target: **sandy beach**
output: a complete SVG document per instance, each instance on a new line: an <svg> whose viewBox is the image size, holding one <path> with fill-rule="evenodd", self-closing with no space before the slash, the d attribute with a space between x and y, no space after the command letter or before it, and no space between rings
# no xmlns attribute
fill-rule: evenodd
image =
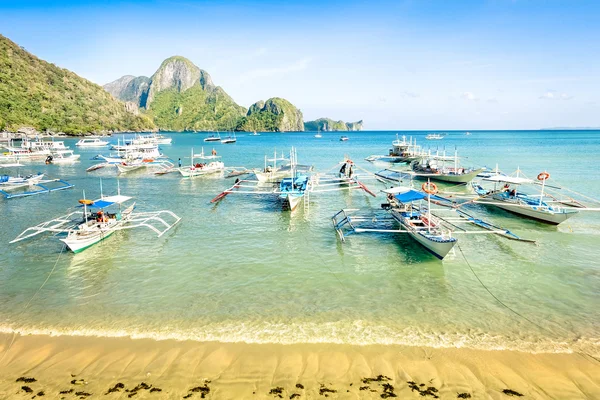
<svg viewBox="0 0 600 400"><path fill-rule="evenodd" d="M522 395L526 398L585 399L600 398L600 362L580 354L532 354L508 351L486 351L463 349L442 349L396 346L353 346L320 344L274 345L181 341L157 341L141 339L58 336L26 336L3 334L0 338L0 398L98 398L115 399L132 398L165 399L198 398L233 399L304 398L368 399L393 397L404 398L447 398L500 399ZM504 393L507 389L515 392Z"/></svg>

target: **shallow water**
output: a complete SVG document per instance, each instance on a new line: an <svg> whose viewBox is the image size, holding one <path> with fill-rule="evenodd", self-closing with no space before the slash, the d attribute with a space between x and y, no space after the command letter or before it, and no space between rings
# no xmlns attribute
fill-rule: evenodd
<svg viewBox="0 0 600 400"><path fill-rule="evenodd" d="M75 189L20 199L0 200L0 331L10 332L120 336L271 343L303 343L396 344L551 352L583 351L600 355L600 213L581 213L557 228L483 208L477 208L487 219L502 225L524 237L537 240L538 246L510 241L491 235L460 236L458 249L441 263L409 238L396 235L353 235L342 245L331 225L330 217L341 208L378 209L384 198L367 197L361 192L311 194L310 211L282 212L276 203L252 197L230 196L216 206L209 200L232 184L234 179L210 178L182 179L176 175L154 176L140 172L119 177L121 192L136 197L139 211L170 209L183 218L179 225L159 239L147 230L122 231L80 254L61 253L62 243L50 236L15 244L7 244L24 229L61 214L81 198L83 189L89 199L98 196L101 176L105 195L116 191L115 171L85 172L97 150L80 150L82 161L72 166L25 166L21 173L43 171L53 177L63 177L76 185ZM600 131L512 131L508 132L453 132L443 141L424 141L425 132L404 132L417 138L420 144L460 151L470 164L494 167L497 162L508 173L520 167L529 177L548 169L553 182L600 199L600 181L595 170L600 149ZM190 147L216 148L227 166L262 167L265 154L297 147L299 162L325 172L348 154L363 168L376 172L381 166L359 161L372 154L385 154L397 132L349 132L350 141L340 143L338 133L325 132L323 139L313 139L314 132L295 133L265 133L256 137L239 134L236 145L203 143L204 134L172 134L174 144L161 146L164 153L187 164ZM513 311L498 303L475 277L472 269L493 294ZM25 307L52 270L49 280L29 304ZM382 189L381 185L365 180L372 189Z"/></svg>

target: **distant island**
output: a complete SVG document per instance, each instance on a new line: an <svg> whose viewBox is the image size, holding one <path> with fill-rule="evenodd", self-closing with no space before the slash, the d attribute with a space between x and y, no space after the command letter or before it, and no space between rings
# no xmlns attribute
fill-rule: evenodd
<svg viewBox="0 0 600 400"><path fill-rule="evenodd" d="M32 131L63 132L70 135L132 131L225 131L229 130L246 131L272 131L276 132L312 130L362 130L362 120L354 123L321 119L304 123L302 112L288 100L278 97L258 101L247 109L234 101L221 87L214 84L210 75L184 57L176 56L165 59L151 77L126 75L101 87L67 70L38 58L4 36L0 35L0 129L14 132L24 129Z"/></svg>
<svg viewBox="0 0 600 400"><path fill-rule="evenodd" d="M310 131L358 131L362 130L363 126L363 122L361 119L360 121L347 123L341 120L337 121L327 118L320 118L313 121L309 121L304 123L304 129Z"/></svg>
<svg viewBox="0 0 600 400"><path fill-rule="evenodd" d="M600 130L600 127L552 127L548 128L543 128L539 130Z"/></svg>

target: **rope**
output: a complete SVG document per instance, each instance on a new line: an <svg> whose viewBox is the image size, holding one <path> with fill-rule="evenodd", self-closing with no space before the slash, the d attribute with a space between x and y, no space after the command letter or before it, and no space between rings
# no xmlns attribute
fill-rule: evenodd
<svg viewBox="0 0 600 400"><path fill-rule="evenodd" d="M51 276L55 270L62 255L67 246L64 244L55 262L53 267L48 275L40 287L36 291L26 304L20 314L21 316L25 310L29 307L31 303L42 289L48 281ZM10 342L6 350L0 359L0 363L2 362L10 350L16 338L16 331L14 331Z"/></svg>
<svg viewBox="0 0 600 400"><path fill-rule="evenodd" d="M516 315L520 317L533 325L546 332L552 334L553 332L546 328L533 321L522 314L513 309L503 302L489 290L489 289L482 281L476 273L468 261L466 257L459 244L457 243L456 247L458 248L466 263L473 274L485 290L501 305ZM589 357L599 363L600 363L600 359L588 353L584 352L577 352L588 357Z"/></svg>

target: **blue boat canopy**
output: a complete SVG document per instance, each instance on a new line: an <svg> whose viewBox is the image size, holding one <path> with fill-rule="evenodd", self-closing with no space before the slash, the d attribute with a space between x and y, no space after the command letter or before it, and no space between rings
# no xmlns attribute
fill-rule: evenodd
<svg viewBox="0 0 600 400"><path fill-rule="evenodd" d="M87 207L104 208L116 203L112 202L111 202L103 200L96 200L89 206Z"/></svg>
<svg viewBox="0 0 600 400"><path fill-rule="evenodd" d="M399 201L403 203L407 203L413 201L420 200L426 198L425 194L414 190L411 190L401 193L395 195L395 198Z"/></svg>

